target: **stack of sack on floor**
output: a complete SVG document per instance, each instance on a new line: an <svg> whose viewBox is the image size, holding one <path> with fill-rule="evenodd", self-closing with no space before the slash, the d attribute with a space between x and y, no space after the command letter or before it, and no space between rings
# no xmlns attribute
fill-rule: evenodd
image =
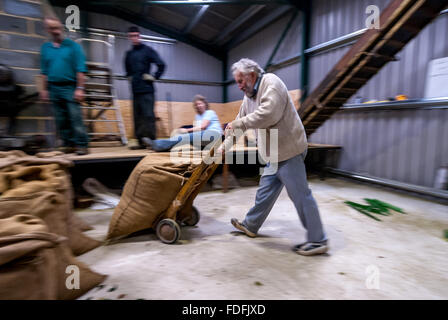
<svg viewBox="0 0 448 320"><path fill-rule="evenodd" d="M21 151L0 152L0 299L76 299L105 280L106 276L93 271L74 257L98 247L101 243L84 235L83 232L92 228L74 214L72 210L73 197L71 183L67 168L73 164L59 152L38 154L30 157ZM79 277L71 278L79 269ZM79 278L79 288L76 283Z"/></svg>
<svg viewBox="0 0 448 320"><path fill-rule="evenodd" d="M201 161L201 153L192 157L178 158L173 162L173 153L152 153L141 160L132 172L125 185L119 204L115 209L109 225L107 239L117 239L131 234L135 232L151 228L160 216L166 211L194 170Z"/></svg>

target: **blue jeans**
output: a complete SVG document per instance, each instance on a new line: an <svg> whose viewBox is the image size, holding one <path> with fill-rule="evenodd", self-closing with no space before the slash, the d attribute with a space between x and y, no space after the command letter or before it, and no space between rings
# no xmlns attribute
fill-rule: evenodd
<svg viewBox="0 0 448 320"><path fill-rule="evenodd" d="M279 162L277 172L272 175L264 175L261 177L259 187L256 194L255 205L250 209L242 223L252 232L257 233L269 214L284 186L285 186L289 197L294 204L302 224L307 231L307 241L312 242L319 242L327 240L322 224L317 204L308 185L304 160L307 153L303 153L285 161Z"/></svg>
<svg viewBox="0 0 448 320"><path fill-rule="evenodd" d="M53 107L56 125L59 136L63 141L65 147L76 147L87 148L88 146L89 139L86 128L84 124L83 117L79 103L74 100L73 96L75 89L75 85L55 85L49 84L49 92Z"/></svg>
<svg viewBox="0 0 448 320"><path fill-rule="evenodd" d="M178 145L190 144L196 147L200 148L204 146L217 139L221 139L221 133L213 130L206 130L202 131L198 131L190 133L175 136L168 139L159 139L153 141L152 150L159 152L168 151L175 146Z"/></svg>

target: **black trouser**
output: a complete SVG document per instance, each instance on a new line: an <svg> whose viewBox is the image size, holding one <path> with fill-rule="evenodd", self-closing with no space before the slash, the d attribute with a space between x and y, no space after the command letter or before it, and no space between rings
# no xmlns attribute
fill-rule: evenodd
<svg viewBox="0 0 448 320"><path fill-rule="evenodd" d="M137 138L140 145L143 144L141 139L144 137L148 137L152 139L156 139L156 127L154 109L154 93L133 93L133 106L134 128L135 137Z"/></svg>

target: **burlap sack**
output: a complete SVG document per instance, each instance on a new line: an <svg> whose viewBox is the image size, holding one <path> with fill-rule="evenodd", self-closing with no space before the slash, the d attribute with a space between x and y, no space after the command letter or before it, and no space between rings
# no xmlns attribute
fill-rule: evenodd
<svg viewBox="0 0 448 320"><path fill-rule="evenodd" d="M65 200L62 194L46 191L41 192L22 197L18 197L0 198L0 219L8 218L17 215L30 215L42 219L46 224L50 232L66 237L68 236L67 219L64 212L65 208Z"/></svg>
<svg viewBox="0 0 448 320"><path fill-rule="evenodd" d="M72 189L71 183L70 185L65 192L66 198L69 199L69 203L71 204L70 209L68 213L68 223L72 229L73 228L82 232L91 230L94 228L87 223L75 214L73 210L74 196L73 187ZM66 176L69 182L71 179L70 175L66 170Z"/></svg>
<svg viewBox="0 0 448 320"><path fill-rule="evenodd" d="M59 164L52 164L32 166L22 165L12 165L10 172L0 172L0 181L2 182L0 185L0 192L2 193L2 197L18 197L45 190L63 192L71 187L71 185L67 175L64 170L60 169Z"/></svg>
<svg viewBox="0 0 448 320"><path fill-rule="evenodd" d="M74 255L80 255L89 251L101 245L101 242L90 238L83 234L70 220L73 216L70 203L65 195L60 193L49 191L43 191L20 197L16 197L0 198L0 218L6 218L18 214L29 214L41 218L48 225L50 232L63 236L68 238L68 245L71 249Z"/></svg>
<svg viewBox="0 0 448 320"><path fill-rule="evenodd" d="M84 294L105 280L106 276L97 273L88 268L85 264L75 259L63 238L48 232L48 229L42 220L30 215L22 215L18 214L6 219L0 219L0 299L74 299ZM69 274L67 267L77 267L79 271L79 288L70 289L67 285Z"/></svg>
<svg viewBox="0 0 448 320"><path fill-rule="evenodd" d="M94 229L74 213L73 208L73 199L74 197L69 175L67 172L65 175L68 187L63 191L64 197L66 200L66 207L67 227L69 232L68 236L69 240L69 245L73 253L77 256L87 252L94 249L103 243L93 239L82 233L86 231Z"/></svg>
<svg viewBox="0 0 448 320"><path fill-rule="evenodd" d="M68 215L68 222L72 227L73 228L82 232L86 231L93 230L93 227L89 225L89 224L79 217L72 211L71 209Z"/></svg>
<svg viewBox="0 0 448 320"><path fill-rule="evenodd" d="M71 161L67 160L64 154L59 152L47 153L41 153L34 156L29 156L20 151L11 151L9 152L0 152L0 198L16 198L27 197L44 191L55 192L62 194L66 200L64 204L61 200L58 205L54 210L64 217L64 222L67 226L67 232L63 233L59 233L59 230L53 230L53 226L51 222L45 221L51 225L51 231L63 235L68 237L69 245L75 255L79 255L98 247L101 243L84 235L82 232L93 229L73 213L73 192L70 177L67 168L72 165Z"/></svg>
<svg viewBox="0 0 448 320"><path fill-rule="evenodd" d="M93 288L102 283L107 277L106 275L100 274L92 270L85 264L74 257L68 246L63 243L56 248L55 247L56 254L59 259L58 264L57 276L60 281L58 281L57 298L61 300L70 300L75 299L83 295ZM66 268L70 266L76 266L79 270L79 289L68 289L66 283L68 275Z"/></svg>
<svg viewBox="0 0 448 320"><path fill-rule="evenodd" d="M138 231L151 228L153 224L168 207L175 198L182 186L187 180L196 165L191 163L174 163L170 161L170 154L161 153L157 154L153 153L141 160L132 172L125 185L119 204L115 209L109 225L107 239L112 239L125 236Z"/></svg>
<svg viewBox="0 0 448 320"><path fill-rule="evenodd" d="M21 164L22 165L40 165L51 164L55 163L59 164L61 168L67 168L72 166L73 162L68 159L66 155L59 153L54 154L50 153L40 153L39 157L35 156L30 156L21 151L17 150L11 151L0 151L0 171L3 171L3 168L13 165Z"/></svg>
<svg viewBox="0 0 448 320"><path fill-rule="evenodd" d="M81 230L75 228L75 227L68 225L68 231L69 229L68 238L68 245L75 256L78 256L88 252L100 246L103 242L93 239L83 234Z"/></svg>
<svg viewBox="0 0 448 320"><path fill-rule="evenodd" d="M40 152L36 154L35 153L35 157L42 158L47 158L62 157L66 155L66 154L60 151L52 151L50 152Z"/></svg>
<svg viewBox="0 0 448 320"><path fill-rule="evenodd" d="M6 219L0 219L0 300L20 300L29 299L38 300L57 299L58 295L58 279L55 275L57 274L57 257L54 248L57 247L61 240L58 236L50 233L42 220L29 215L17 215Z"/></svg>

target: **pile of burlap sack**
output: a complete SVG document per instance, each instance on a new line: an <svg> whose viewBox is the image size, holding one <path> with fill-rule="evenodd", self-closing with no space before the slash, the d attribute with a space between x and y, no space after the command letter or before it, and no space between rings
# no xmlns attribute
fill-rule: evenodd
<svg viewBox="0 0 448 320"><path fill-rule="evenodd" d="M77 260L75 256L85 253L99 246L102 243L84 235L83 232L92 228L76 216L72 210L73 196L70 178L67 168L73 164L60 153L46 153L29 156L20 151L0 152L0 299L76 299L105 280L106 276L93 271L85 264ZM79 269L79 278L70 277L76 274L73 267ZM77 288L77 279L79 279L79 288Z"/></svg>
<svg viewBox="0 0 448 320"><path fill-rule="evenodd" d="M118 239L139 231L152 228L158 220L168 208L190 176L195 168L201 163L202 152L195 154L192 153L173 159L175 155L172 151L171 153L152 153L142 159L134 169L127 181L123 190L119 204L115 209L109 225L107 239Z"/></svg>

